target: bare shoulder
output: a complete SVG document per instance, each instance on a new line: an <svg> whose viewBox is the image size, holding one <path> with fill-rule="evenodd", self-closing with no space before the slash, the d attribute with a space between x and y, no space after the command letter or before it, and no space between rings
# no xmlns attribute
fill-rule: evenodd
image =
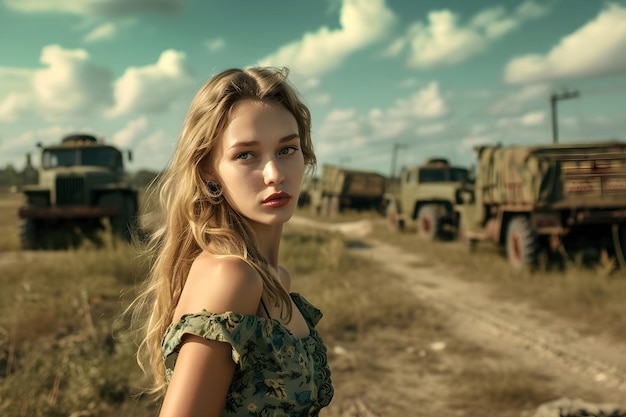
<svg viewBox="0 0 626 417"><path fill-rule="evenodd" d="M178 320L181 315L188 313L196 313L204 309L212 313L219 314L230 311L246 315L252 315L256 314L263 290L263 282L258 272L242 259L232 256L215 256L207 253L203 253L194 260L174 315L174 321Z"/></svg>
<svg viewBox="0 0 626 417"><path fill-rule="evenodd" d="M279 266L279 270L278 271L280 279L285 289L289 292L291 291L291 276L289 272L285 267Z"/></svg>

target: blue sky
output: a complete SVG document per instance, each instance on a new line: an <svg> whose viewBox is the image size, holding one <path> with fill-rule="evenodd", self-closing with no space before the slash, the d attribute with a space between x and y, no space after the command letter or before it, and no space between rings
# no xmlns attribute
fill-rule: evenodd
<svg viewBox="0 0 626 417"><path fill-rule="evenodd" d="M213 74L229 67L245 67L258 64L290 67L292 79L313 114L313 138L320 165L333 164L389 174L394 146L398 149L396 167L419 163L430 156L445 156L455 163L470 166L474 161L473 147L480 144L531 144L552 142L550 94L577 90L579 98L558 101L559 142L572 142L626 139L626 0L504 0L344 0L290 1L266 0L0 0L0 166L24 167L25 153L35 151L36 142L53 143L69 132L91 132L135 153L129 169L163 169L170 157L192 95Z"/></svg>

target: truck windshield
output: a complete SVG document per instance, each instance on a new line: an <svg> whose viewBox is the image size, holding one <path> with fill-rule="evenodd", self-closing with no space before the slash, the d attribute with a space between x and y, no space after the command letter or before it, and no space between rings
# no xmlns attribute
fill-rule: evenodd
<svg viewBox="0 0 626 417"><path fill-rule="evenodd" d="M419 183L442 182L452 182L469 181L468 169L460 168L422 168L419 172Z"/></svg>
<svg viewBox="0 0 626 417"><path fill-rule="evenodd" d="M72 148L68 149L48 149L43 152L43 168L81 166L97 166L111 168L121 167L122 162L120 153L114 149L110 148Z"/></svg>

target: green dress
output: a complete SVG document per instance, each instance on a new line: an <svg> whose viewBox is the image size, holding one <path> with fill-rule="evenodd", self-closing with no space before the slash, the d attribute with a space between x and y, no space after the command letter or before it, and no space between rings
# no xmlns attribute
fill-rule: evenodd
<svg viewBox="0 0 626 417"><path fill-rule="evenodd" d="M212 314L205 310L196 314L187 314L181 317L180 321L169 326L163 338L163 356L165 360L167 381L170 381L183 334L192 334L211 340L227 342L232 346L232 357L237 366L230 386L222 416L291 417L301 417L318 416L320 409L329 404L334 393L327 361L327 350L315 327L323 314L298 293L290 293L291 297L307 323L310 331L309 336L298 339L278 320L227 312L222 314Z"/></svg>

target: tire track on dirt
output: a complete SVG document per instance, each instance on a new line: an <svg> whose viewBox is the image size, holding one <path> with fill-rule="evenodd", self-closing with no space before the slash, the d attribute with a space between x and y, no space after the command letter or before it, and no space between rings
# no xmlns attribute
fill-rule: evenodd
<svg viewBox="0 0 626 417"><path fill-rule="evenodd" d="M533 310L526 305L497 300L489 297L489 289L479 283L467 282L450 274L445 266L430 265L417 255L402 252L396 247L367 238L364 247L352 249L353 253L384 264L388 270L406 279L417 298L439 309L449 316L456 328L464 336L486 344L490 347L510 353L512 346L519 355L527 355L532 349L534 357L528 360L547 362L547 366L558 366L560 372L569 372L574 377L585 377L594 382L626 392L626 350L623 346L609 347L615 345L598 337L583 337L564 321Z"/></svg>
<svg viewBox="0 0 626 417"><path fill-rule="evenodd" d="M458 272L445 265L435 264L414 253L408 253L397 247L366 237L372 227L371 221L360 221L340 224L322 223L314 220L297 218L293 223L300 225L338 231L350 239L356 239L362 243L351 248L352 253L384 265L387 270L404 278L417 298L443 312L450 320L449 324L458 336L508 355L515 355L516 360L540 365L557 377L567 380L579 379L579 385L615 391L621 402L626 404L626 347L603 336L584 336L577 331L575 324L534 308L528 304L497 299L491 296L488 284L466 281L459 277Z"/></svg>

